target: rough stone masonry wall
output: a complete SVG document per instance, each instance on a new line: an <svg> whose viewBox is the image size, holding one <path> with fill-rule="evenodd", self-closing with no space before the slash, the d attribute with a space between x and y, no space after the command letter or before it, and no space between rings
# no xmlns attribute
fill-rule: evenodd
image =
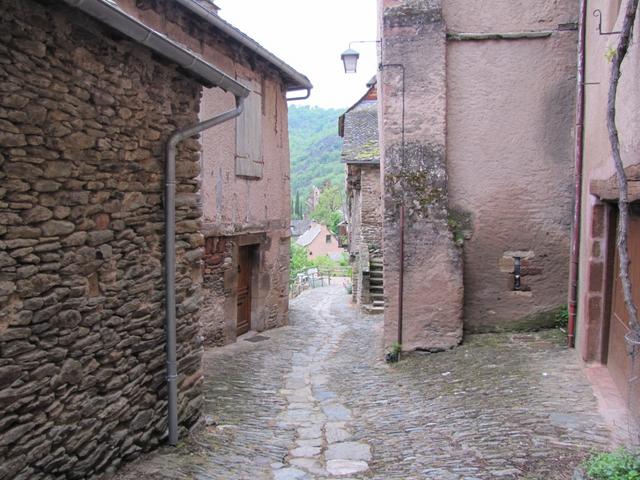
<svg viewBox="0 0 640 480"><path fill-rule="evenodd" d="M235 293L237 278L237 263L234 271L234 244L228 237L218 237L212 236L206 238L203 262L204 266L203 283L203 299L201 307L203 313L202 330L205 345L212 345L221 346L231 342L235 339L236 307L236 297Z"/></svg>
<svg viewBox="0 0 640 480"><path fill-rule="evenodd" d="M382 121L380 139L384 177L383 195L384 207L383 233L385 301L385 344L389 345L397 339L400 222L399 205L405 204L404 323L403 346L405 350L422 349L437 350L450 348L458 344L462 337L462 263L460 250L454 243L448 225L447 194L447 176L445 160L445 88L445 29L440 0L418 1L380 0L384 57L380 81ZM402 97L403 93L402 70L393 64L404 64L405 123L402 123ZM403 129L405 140L404 152L402 145Z"/></svg>
<svg viewBox="0 0 640 480"><path fill-rule="evenodd" d="M147 49L116 36L76 10L58 4L48 7L30 0L0 0L0 256L0 479L89 478L160 443L166 432L165 368L163 314L163 221L162 210L163 147L170 131L197 120L200 86L178 73L172 66L153 58ZM179 386L179 413L183 425L190 425L199 415L201 379L197 313L202 237L199 231L198 180L198 141L183 142L178 151L177 274Z"/></svg>
<svg viewBox="0 0 640 480"><path fill-rule="evenodd" d="M207 236L205 241L203 295L200 307L202 333L205 344L220 346L236 341L238 262L239 245L252 245L253 251L251 295L251 329L259 332L287 324L288 312L287 304L282 299L287 298L289 293L288 275L289 269L289 240L286 229L251 235L223 236Z"/></svg>
<svg viewBox="0 0 640 480"><path fill-rule="evenodd" d="M362 240L369 248L373 252L381 249L382 239L382 219L381 196L381 187L380 170L379 165L362 166L361 171L360 191L361 197L360 203L361 207L360 221L362 222L360 228Z"/></svg>

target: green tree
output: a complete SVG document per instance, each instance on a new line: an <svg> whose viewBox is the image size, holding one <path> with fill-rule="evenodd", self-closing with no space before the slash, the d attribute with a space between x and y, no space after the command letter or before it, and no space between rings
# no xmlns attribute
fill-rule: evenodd
<svg viewBox="0 0 640 480"><path fill-rule="evenodd" d="M344 185L345 171L344 165L341 161L341 152L342 140L338 135L338 117L345 111L341 109L327 109L316 107L290 105L289 110L289 134L291 165L291 193L300 190L303 201L301 208L301 215L304 207L304 199L313 185L322 185L326 180L340 186Z"/></svg>
<svg viewBox="0 0 640 480"><path fill-rule="evenodd" d="M290 267L291 277L294 278L296 274L307 268L310 268L312 265L309 259L309 254L307 248L299 245L292 241L290 252L291 259L291 263Z"/></svg>
<svg viewBox="0 0 640 480"><path fill-rule="evenodd" d="M296 190L295 197L294 213L294 217L297 219L301 219L302 218L302 214L300 202L300 194L299 190Z"/></svg>
<svg viewBox="0 0 640 480"><path fill-rule="evenodd" d="M343 215L341 210L342 202L342 195L340 189L333 185L327 185L322 191L319 198L317 207L315 209L311 214L311 218L317 222L326 225L335 234L337 234L338 224L342 221Z"/></svg>

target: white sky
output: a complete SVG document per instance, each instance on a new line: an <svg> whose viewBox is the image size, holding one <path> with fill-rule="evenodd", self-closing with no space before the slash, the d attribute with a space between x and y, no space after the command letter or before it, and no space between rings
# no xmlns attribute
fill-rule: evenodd
<svg viewBox="0 0 640 480"><path fill-rule="evenodd" d="M376 39L376 0L215 0L220 9L220 16L244 32L278 57L309 78L314 87L308 100L295 102L295 104L315 105L327 108L348 108L366 92L366 82L375 74L377 67L376 43L352 45L359 53L358 74L345 74L339 55L347 48L350 41Z"/></svg>

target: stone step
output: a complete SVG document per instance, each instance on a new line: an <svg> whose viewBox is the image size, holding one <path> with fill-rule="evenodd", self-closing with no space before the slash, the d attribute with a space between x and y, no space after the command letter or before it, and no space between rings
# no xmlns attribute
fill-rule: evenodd
<svg viewBox="0 0 640 480"><path fill-rule="evenodd" d="M383 285L370 285L369 290L373 293L377 293L377 292L381 293L385 290L384 289Z"/></svg>
<svg viewBox="0 0 640 480"><path fill-rule="evenodd" d="M362 308L365 313L370 314L383 314L384 312L384 307L379 306L367 305L363 305Z"/></svg>
<svg viewBox="0 0 640 480"><path fill-rule="evenodd" d="M381 278L370 278L370 286L382 286L383 284L383 279Z"/></svg>
<svg viewBox="0 0 640 480"><path fill-rule="evenodd" d="M370 277L377 277L382 278L383 274L383 272L381 271L371 271L370 269L369 275L370 273Z"/></svg>

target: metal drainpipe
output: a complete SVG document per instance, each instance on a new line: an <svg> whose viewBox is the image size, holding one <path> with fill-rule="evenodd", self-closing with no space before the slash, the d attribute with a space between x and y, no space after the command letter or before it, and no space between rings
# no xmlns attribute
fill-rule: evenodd
<svg viewBox="0 0 640 480"><path fill-rule="evenodd" d="M580 0L580 19L578 35L578 61L577 84L576 113L575 156L575 194L571 246L568 307L568 330L567 341L569 347L575 347L575 334L577 311L578 279L579 275L580 243L581 216L582 210L582 188L584 145L585 68L587 0Z"/></svg>
<svg viewBox="0 0 640 480"><path fill-rule="evenodd" d="M194 125L174 132L169 139L166 146L165 185L165 264L166 296L165 305L167 352L168 417L169 439L169 444L175 446L178 441L177 384L176 307L175 279L176 275L175 238L176 147L181 141L238 116L242 113L244 104L244 97L236 95L236 108Z"/></svg>

